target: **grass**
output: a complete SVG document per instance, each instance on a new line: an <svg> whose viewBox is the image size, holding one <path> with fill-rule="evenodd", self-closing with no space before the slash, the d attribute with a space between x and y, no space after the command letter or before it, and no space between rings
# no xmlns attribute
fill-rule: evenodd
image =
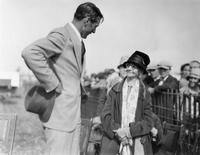
<svg viewBox="0 0 200 155"><path fill-rule="evenodd" d="M7 98L4 100L0 100L0 113L13 113L17 115L16 129L13 147L13 155L40 155L44 154L45 148L45 138L43 130L42 125L37 115L30 113L25 111L24 106L24 98L23 96L21 97L13 97ZM88 120L95 115L96 111L97 104L98 104L94 98L89 98L88 102L82 105L81 108L81 116L86 120ZM81 131L85 132L85 127L83 126ZM80 134L83 135L83 133Z"/></svg>
<svg viewBox="0 0 200 155"><path fill-rule="evenodd" d="M45 139L41 124L37 116L37 115L26 112L24 108L23 102L23 98L9 98L0 102L1 106L1 113L6 113L13 114L13 113L17 115L16 129L15 134L13 148L13 155L37 155L44 154L45 144Z"/></svg>

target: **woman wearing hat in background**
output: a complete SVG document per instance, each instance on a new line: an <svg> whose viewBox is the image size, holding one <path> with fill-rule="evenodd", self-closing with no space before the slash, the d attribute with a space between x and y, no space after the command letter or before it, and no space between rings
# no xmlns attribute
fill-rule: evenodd
<svg viewBox="0 0 200 155"><path fill-rule="evenodd" d="M192 68L189 76L188 77L188 81L189 81L188 85L181 88L180 91L182 94L191 95L200 95L200 88L198 84L200 80L200 68Z"/></svg>
<svg viewBox="0 0 200 155"><path fill-rule="evenodd" d="M120 60L120 62L118 66L117 67L119 71L119 76L122 80L123 79L126 77L126 69L124 65L123 64L128 60L129 56L122 56Z"/></svg>
<svg viewBox="0 0 200 155"><path fill-rule="evenodd" d="M97 111L97 115L98 117L100 115L105 103L107 98L107 94L114 85L122 80L126 77L126 69L124 65L123 64L127 61L129 57L127 56L123 56L120 58L120 62L118 66L117 65L118 72L115 72L108 76L107 80L106 78L107 83L106 87L102 92L99 97L98 102ZM97 120L97 117L92 121L95 123L101 123L100 118L100 116Z"/></svg>
<svg viewBox="0 0 200 155"><path fill-rule="evenodd" d="M185 135L183 135L187 137L189 135L190 140L194 140L195 138L195 137L193 132L190 132L196 130L192 127L196 127L192 125L191 127L191 124L197 124L197 122L199 122L200 115L198 105L195 109L195 104L192 104L196 102L196 101L200 102L200 87L198 84L200 80L200 68L192 68L189 76L188 77L188 81L189 81L188 85L183 87L180 89L180 93L183 94L181 100L183 100L182 104L183 103L181 111L181 116L182 122L185 127Z"/></svg>
<svg viewBox="0 0 200 155"><path fill-rule="evenodd" d="M191 68L189 63L184 63L186 64L181 65L180 69L181 73L180 72L181 76L179 82L179 88L181 88L188 85L189 81L188 82L188 77L190 74Z"/></svg>
<svg viewBox="0 0 200 155"><path fill-rule="evenodd" d="M136 51L129 58L124 64L126 67L127 77L113 87L112 88L109 93L101 116L103 127L105 133L102 142L101 155L115 155L120 152L127 155L152 155L152 150L151 141L149 135L152 128L152 114L150 102L150 95L146 90L144 85L140 78L140 74L144 73L147 66L150 62L149 56L142 52Z"/></svg>
<svg viewBox="0 0 200 155"><path fill-rule="evenodd" d="M198 84L200 80L200 68L192 68L189 77L188 75L188 80L189 82L187 86L183 87L180 89L180 93L183 94L182 99L183 101L184 96L186 97L185 100L186 101L182 103L184 103L186 108L184 112L182 111L183 118L182 118L185 123L189 122L187 121L191 122L191 119L189 115L189 107L190 103L193 103L193 101L197 99L200 100L200 86ZM190 113L192 118L194 115L194 108L193 104L191 104L191 111ZM199 116L198 107L197 109L196 107L196 114L195 112L197 119Z"/></svg>

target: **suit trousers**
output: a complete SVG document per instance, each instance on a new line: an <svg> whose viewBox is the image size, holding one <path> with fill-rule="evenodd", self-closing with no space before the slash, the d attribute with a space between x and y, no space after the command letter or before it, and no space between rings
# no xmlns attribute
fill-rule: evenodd
<svg viewBox="0 0 200 155"><path fill-rule="evenodd" d="M45 134L47 147L46 148L45 155L80 155L80 147L79 143L80 139L80 133L81 125L77 125L76 129L72 131L69 132L57 130L49 128L45 128Z"/></svg>

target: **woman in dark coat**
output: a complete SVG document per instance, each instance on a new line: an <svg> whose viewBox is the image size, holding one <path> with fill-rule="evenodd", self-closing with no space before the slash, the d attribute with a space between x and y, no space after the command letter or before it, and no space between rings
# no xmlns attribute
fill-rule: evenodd
<svg viewBox="0 0 200 155"><path fill-rule="evenodd" d="M140 74L146 70L146 68L150 61L149 57L144 53L137 51L132 54L125 64L127 72L127 77L122 81L114 86L110 91L107 98L104 108L102 112L101 119L103 127L105 133L103 137L102 144L101 155L115 155L121 151L123 155L152 155L152 149L150 136L150 132L153 124L152 120L151 101L150 95L147 91L143 83L140 79Z"/></svg>

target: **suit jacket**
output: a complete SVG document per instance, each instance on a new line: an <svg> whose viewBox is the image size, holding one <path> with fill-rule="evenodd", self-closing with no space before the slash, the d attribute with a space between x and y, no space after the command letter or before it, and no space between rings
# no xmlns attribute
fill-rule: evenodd
<svg viewBox="0 0 200 155"><path fill-rule="evenodd" d="M106 139L110 139L110 142L107 140L109 144L102 144L105 147L110 147L108 148L101 148L106 150L112 151L108 154L115 154L116 152L113 153L112 150L115 151L117 150L116 147L119 147L119 143L117 146L117 141L113 131L121 127L122 103L122 91L124 80L123 81L115 85L110 91L107 97L107 100L103 109L101 118L105 134ZM146 90L144 84L140 82L138 99L135 117L135 122L132 122L129 124L130 128L130 132L133 139L138 137L142 137L142 142L144 145L144 149L145 155L151 155L152 153L151 141L149 136L148 136L152 127L153 123L151 107L151 100L150 95ZM112 147L110 144L113 144ZM134 150L134 148L131 149ZM104 152L103 150L101 151Z"/></svg>
<svg viewBox="0 0 200 155"><path fill-rule="evenodd" d="M162 85L158 86L160 85L155 86L154 89L155 87L155 92L167 91L165 90L170 89L178 89L179 87L179 83L177 79L170 75L169 75L165 81L164 81ZM159 84L159 83L160 82L156 83Z"/></svg>
<svg viewBox="0 0 200 155"><path fill-rule="evenodd" d="M83 69L81 62L81 51L82 45L80 40L77 35L69 24L68 24L63 27L57 28L48 34L47 37L38 40L23 50L22 55L28 67L29 67L40 82L43 85L47 92L54 90L60 82L63 89L61 94L57 97L55 103L52 113L48 122L43 124L47 127L59 130L67 131L71 131L75 129L76 125L81 123L80 116L81 90L80 88L81 80L81 76Z"/></svg>

